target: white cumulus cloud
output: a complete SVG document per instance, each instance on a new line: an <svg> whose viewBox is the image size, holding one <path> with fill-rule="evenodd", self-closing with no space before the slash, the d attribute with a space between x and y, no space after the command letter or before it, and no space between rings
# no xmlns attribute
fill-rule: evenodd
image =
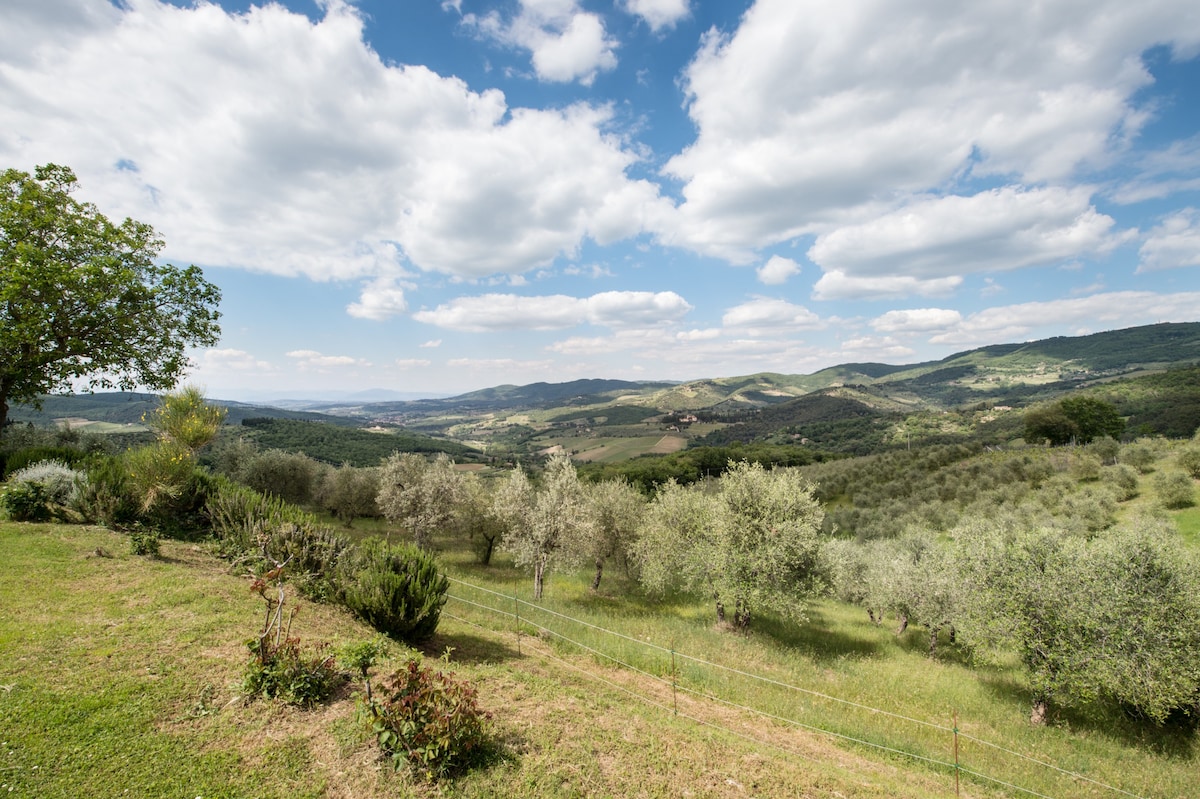
<svg viewBox="0 0 1200 799"><path fill-rule="evenodd" d="M821 326L821 320L817 315L805 308L780 299L758 298L728 309L721 320L726 328L769 328L812 329Z"/></svg>
<svg viewBox="0 0 1200 799"><path fill-rule="evenodd" d="M507 20L496 10L485 15L465 14L462 20L464 24L505 45L530 51L533 68L540 80L555 82L577 81L590 86L598 72L612 70L618 62L615 53L619 43L607 35L602 17L583 11L575 0L520 0L519 13Z"/></svg>
<svg viewBox="0 0 1200 799"><path fill-rule="evenodd" d="M683 182L683 202L664 241L737 262L751 262L758 249L812 235L831 235L842 225L870 224L872 217L902 210L909 203L984 181L1027 187L1066 185L1120 155L1150 117L1137 94L1153 81L1142 55L1150 48L1163 45L1177 57L1191 57L1200 45L1200 6L1157 0L1132 5L1122 0L1095 0L1082 15L1077 4L1064 0L1041 2L1036 13L1016 13L1006 0L950 4L899 5L878 0L840 4L811 0L756 0L730 35L711 31L683 77L688 112L699 132L695 141L667 162L664 173ZM1062 232L1095 237L1104 220L1085 216ZM918 246L904 251L919 261Z"/></svg>
<svg viewBox="0 0 1200 799"><path fill-rule="evenodd" d="M1189 207L1167 216L1161 223L1151 230L1140 249L1139 272L1193 266L1200 266L1200 210Z"/></svg>
<svg viewBox="0 0 1200 799"><path fill-rule="evenodd" d="M343 355L326 355L314 350L295 350L286 353L286 356L294 360L296 368L307 371L309 370L322 372L332 369L343 367L370 367L371 363L365 360Z"/></svg>
<svg viewBox="0 0 1200 799"><path fill-rule="evenodd" d="M757 274L759 281L767 285L780 285L784 283L792 276L801 273L801 266L793 260L776 255L770 258L765 264L757 269Z"/></svg>
<svg viewBox="0 0 1200 799"><path fill-rule="evenodd" d="M876 330L883 332L923 332L946 329L959 323L962 319L961 313L950 309L924 308L922 309L898 310L890 311L871 321L871 326Z"/></svg>
<svg viewBox="0 0 1200 799"><path fill-rule="evenodd" d="M624 0L623 5L626 11L643 19L652 31L656 32L673 27L690 13L689 0Z"/></svg>
<svg viewBox="0 0 1200 799"><path fill-rule="evenodd" d="M470 278L531 270L576 251L587 238L605 244L649 230L672 208L653 183L626 175L641 157L608 131L612 110L581 104L545 109L510 108L499 90L473 91L460 79L438 75L426 67L383 62L364 40L363 22L353 5L330 0L317 21L273 3L235 14L207 2L184 8L153 0L114 5L105 0L48 0L20 5L11 29L6 18L0 57L0 158L22 169L50 161L71 164L81 178L81 196L98 203L111 217L129 216L151 223L166 240L168 259L325 279L363 279L367 296L351 310L367 317L393 313L405 304L398 292L383 297L370 283L395 274L405 261L423 270Z"/></svg>
<svg viewBox="0 0 1200 799"><path fill-rule="evenodd" d="M818 237L807 256L825 269L862 277L898 273L926 280L983 271L1005 270L1063 261L1085 255L1105 254L1129 238L1129 234L1113 234L1114 219L1099 213L1090 203L1089 190L1056 188L1025 189L1011 186L967 196L949 196L916 200L895 211L860 224L842 226Z"/></svg>
<svg viewBox="0 0 1200 799"><path fill-rule="evenodd" d="M414 320L444 328L474 332L502 330L544 330L563 329L588 323L610 327L644 327L673 322L683 317L693 307L675 292L611 291L583 298L560 295L526 296L507 294L489 294L472 297L461 297L430 310L422 310L413 314Z"/></svg>

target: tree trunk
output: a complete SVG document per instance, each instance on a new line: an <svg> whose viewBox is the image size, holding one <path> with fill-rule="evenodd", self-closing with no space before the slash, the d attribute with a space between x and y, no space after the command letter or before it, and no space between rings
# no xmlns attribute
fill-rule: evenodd
<svg viewBox="0 0 1200 799"><path fill-rule="evenodd" d="M748 604L741 600L738 600L735 605L734 625L739 630L743 631L747 629L749 625L751 616Z"/></svg>
<svg viewBox="0 0 1200 799"><path fill-rule="evenodd" d="M1037 726L1044 725L1047 719L1048 703L1047 699L1043 697L1039 697L1034 699L1030 717L1030 724Z"/></svg>
<svg viewBox="0 0 1200 799"><path fill-rule="evenodd" d="M949 642L952 644L956 643L956 629L953 625L949 625Z"/></svg>
<svg viewBox="0 0 1200 799"><path fill-rule="evenodd" d="M603 560L598 557L595 561L595 571L594 578L591 585L591 589L593 592L597 591L601 582L603 566Z"/></svg>
<svg viewBox="0 0 1200 799"><path fill-rule="evenodd" d="M908 623L908 618L907 614L900 614L900 624L896 632L896 636L902 635L906 631Z"/></svg>
<svg viewBox="0 0 1200 799"><path fill-rule="evenodd" d="M716 600L716 611L719 624L720 623L725 623L726 619L725 607L723 601L718 597Z"/></svg>
<svg viewBox="0 0 1200 799"><path fill-rule="evenodd" d="M869 617L871 623L876 625L880 624L882 620L881 617L877 617L875 612L873 608L869 607L868 606L867 610Z"/></svg>
<svg viewBox="0 0 1200 799"><path fill-rule="evenodd" d="M490 565L490 561L493 554L496 540L496 536L487 536L483 536L484 544L480 552L479 558L482 565L486 566Z"/></svg>
<svg viewBox="0 0 1200 799"><path fill-rule="evenodd" d="M543 594L544 576L546 562L544 556L540 556L535 560L534 577L534 600L540 600Z"/></svg>
<svg viewBox="0 0 1200 799"><path fill-rule="evenodd" d="M940 627L934 626L930 630L930 639L929 654L931 657L935 655Z"/></svg>

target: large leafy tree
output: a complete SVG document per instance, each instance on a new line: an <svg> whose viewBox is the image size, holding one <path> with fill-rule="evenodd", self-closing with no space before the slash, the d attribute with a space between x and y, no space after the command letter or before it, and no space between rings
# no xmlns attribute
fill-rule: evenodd
<svg viewBox="0 0 1200 799"><path fill-rule="evenodd" d="M1098 438L1106 436L1117 439L1124 433L1125 423L1113 405L1095 398L1083 396L1065 398L1054 404L1032 407L1025 415L1025 439L1030 442L1048 441L1053 447L1070 443L1087 444Z"/></svg>
<svg viewBox="0 0 1200 799"><path fill-rule="evenodd" d="M94 206L71 197L77 180L70 168L49 163L28 173L8 168L0 178L0 429L12 402L38 403L39 396L85 383L88 387L170 389L188 367L186 347L214 345L219 337L219 288L206 281L197 266L182 268L157 262L163 243L150 225L129 219L115 225Z"/></svg>

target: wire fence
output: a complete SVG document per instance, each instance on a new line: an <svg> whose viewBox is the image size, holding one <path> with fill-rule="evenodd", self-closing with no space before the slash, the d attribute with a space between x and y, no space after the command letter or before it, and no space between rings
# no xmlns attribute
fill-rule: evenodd
<svg viewBox="0 0 1200 799"><path fill-rule="evenodd" d="M836 741L919 763L954 778L953 793L958 796L962 780L999 787L1026 796L1058 799L1086 789L1089 796L1111 795L1143 799L1147 797L964 732L956 713L948 725L885 710L664 647L539 605L452 577L450 597L462 614L443 612L449 618L516 636L518 654L522 654L522 638L536 637L591 656L644 679L637 690L586 671L558 657L563 664L651 706L756 743L800 755L778 739L763 739L702 716L705 706L719 705ZM1029 787L1031 768L1041 775L1037 789ZM650 695L655 686L662 695ZM680 709L681 696L687 705Z"/></svg>

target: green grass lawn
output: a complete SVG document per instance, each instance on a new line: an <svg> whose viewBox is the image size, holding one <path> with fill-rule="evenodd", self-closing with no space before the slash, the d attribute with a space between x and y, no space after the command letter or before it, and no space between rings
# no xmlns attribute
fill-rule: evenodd
<svg viewBox="0 0 1200 799"><path fill-rule="evenodd" d="M948 727L956 710L962 732L1149 798L1194 796L1196 743L1185 731L1142 726L1113 711L1061 710L1053 725L1032 729L1020 673L1007 666L972 671L952 646L931 660L923 631L914 628L902 637L870 624L861 610L833 603L818 603L805 625L759 616L747 636L716 628L709 606L684 597L646 598L616 574L607 575L599 593L587 590L587 573L551 575L546 599L536 608L521 604L524 632L518 645L512 618L451 600L427 656L449 653L452 669L478 686L482 705L494 714L495 762L444 786L424 786L381 762L347 688L319 710L302 711L263 701L244 703L239 692L245 645L260 623L261 601L202 545L167 541L160 559L133 557L123 536L96 527L0 523L0 797L135 796L153 797L614 796L904 797L953 796L953 775L944 767L816 731L820 728L942 762L951 760L952 735L887 713ZM1118 796L989 747L963 740L963 765L1056 798ZM501 560L484 568L447 542L441 559L450 574L508 598L528 599L530 578ZM307 642L362 640L372 632L339 609L298 600L294 632ZM672 697L670 657L651 644L846 702L775 686L682 658L677 663L679 693ZM646 670L642 675L534 628L535 623ZM976 797L1021 795L967 778L962 795ZM684 689L771 713L775 719L687 693Z"/></svg>
<svg viewBox="0 0 1200 799"><path fill-rule="evenodd" d="M1173 512L1172 516L1184 540L1195 546L1200 546L1200 507L1196 506Z"/></svg>
<svg viewBox="0 0 1200 799"><path fill-rule="evenodd" d="M46 799L88 796L178 797L613 796L927 796L947 785L944 775L913 773L823 741L785 734L806 757L795 760L718 727L704 726L635 700L617 685L626 675L529 639L518 656L512 636L446 618L427 650L432 657L450 650L454 671L478 685L482 705L493 714L496 761L445 786L425 786L381 761L346 688L329 705L307 712L264 701L244 702L238 689L246 655L244 642L256 630L262 609L245 580L211 557L201 545L164 541L161 559L130 556L124 536L93 527L0 523L0 756L0 795ZM368 637L372 632L334 608L293 600L300 611L292 631L307 641L343 642ZM757 723L738 714L726 714L743 726Z"/></svg>

